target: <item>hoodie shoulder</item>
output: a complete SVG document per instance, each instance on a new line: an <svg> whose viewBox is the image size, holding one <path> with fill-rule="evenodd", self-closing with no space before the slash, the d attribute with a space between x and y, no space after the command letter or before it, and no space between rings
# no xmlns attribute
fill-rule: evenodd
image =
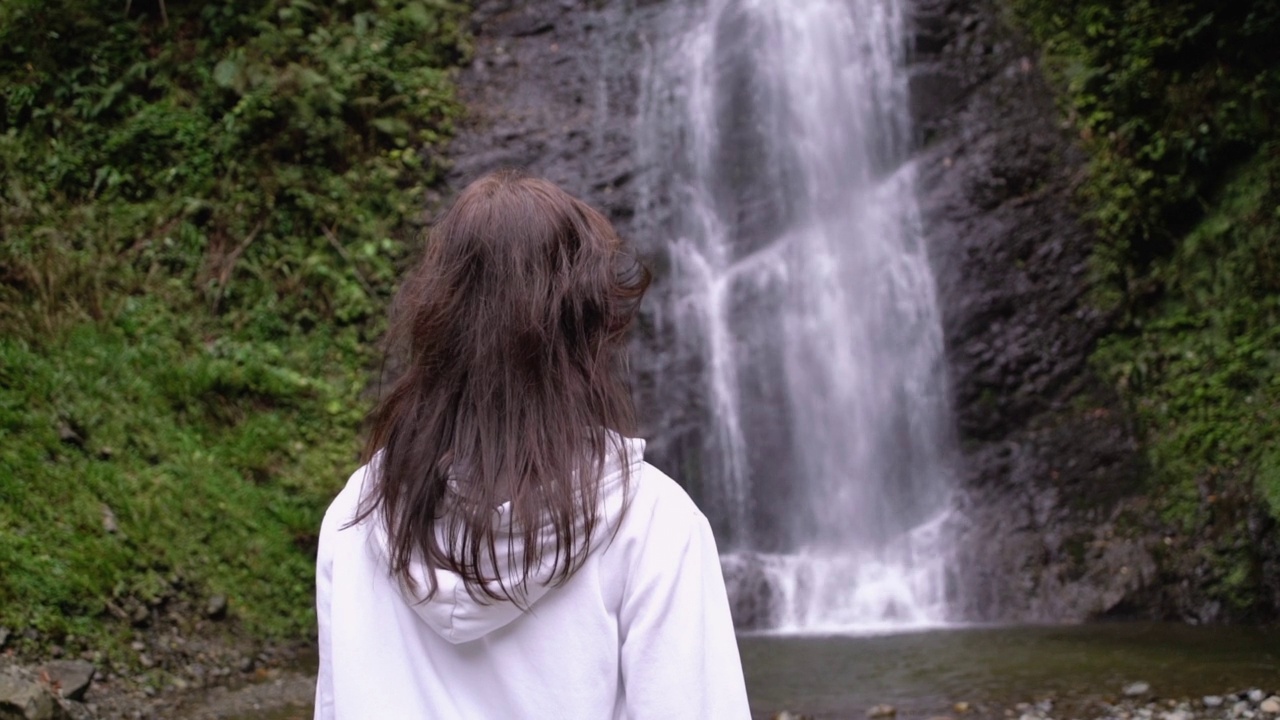
<svg viewBox="0 0 1280 720"><path fill-rule="evenodd" d="M369 473L369 465L364 465L357 469L348 479L343 488L330 504L325 514L322 526L322 532L336 530L346 526L356 515L361 497L364 491L365 483Z"/></svg>
<svg viewBox="0 0 1280 720"><path fill-rule="evenodd" d="M649 516L660 515L669 522L679 523L682 519L694 524L705 521L705 516L683 487L661 470L645 461L641 466L640 471L633 480L632 500L629 512L637 511L641 514Z"/></svg>

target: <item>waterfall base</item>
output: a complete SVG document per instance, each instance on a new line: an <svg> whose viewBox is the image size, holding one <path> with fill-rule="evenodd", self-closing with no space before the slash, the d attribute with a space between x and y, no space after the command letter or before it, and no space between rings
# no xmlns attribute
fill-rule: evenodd
<svg viewBox="0 0 1280 720"><path fill-rule="evenodd" d="M947 607L955 585L943 553L953 512L947 509L901 537L877 549L853 553L813 549L788 554L733 552L722 554L721 561L735 622L740 630L814 634L870 634L942 627L951 624Z"/></svg>

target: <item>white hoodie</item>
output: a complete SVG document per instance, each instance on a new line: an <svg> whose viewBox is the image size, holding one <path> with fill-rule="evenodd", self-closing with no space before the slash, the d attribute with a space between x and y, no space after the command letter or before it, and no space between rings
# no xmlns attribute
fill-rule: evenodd
<svg viewBox="0 0 1280 720"><path fill-rule="evenodd" d="M561 720L654 719L743 720L750 717L739 657L715 543L707 521L680 486L642 459L644 441L627 440L631 469L631 502L624 514L621 469L616 457L607 464L601 487L601 527L585 563L564 586L548 587L544 569L528 582L528 613L507 602L477 603L454 573L436 570L438 593L425 603L389 575L385 533L374 519L348 528L364 489L368 466L356 472L326 512L320 534L317 567L317 605L320 657L315 716L316 720L450 720L540 718ZM421 565L413 570L419 579L426 570Z"/></svg>

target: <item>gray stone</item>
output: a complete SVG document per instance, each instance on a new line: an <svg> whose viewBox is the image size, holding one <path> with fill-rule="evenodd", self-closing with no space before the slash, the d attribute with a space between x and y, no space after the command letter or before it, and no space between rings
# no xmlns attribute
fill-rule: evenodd
<svg viewBox="0 0 1280 720"><path fill-rule="evenodd" d="M1207 708L1216 708L1222 706L1224 702L1224 698L1220 696L1205 696L1202 700L1203 705Z"/></svg>
<svg viewBox="0 0 1280 720"><path fill-rule="evenodd" d="M205 613L208 618L217 620L226 616L228 606L228 602L225 595L218 594L210 597L206 607Z"/></svg>
<svg viewBox="0 0 1280 720"><path fill-rule="evenodd" d="M67 716L46 687L34 679L13 671L0 672L0 717L4 720L61 720Z"/></svg>
<svg viewBox="0 0 1280 720"><path fill-rule="evenodd" d="M1261 703L1268 696L1261 689L1251 689L1247 695L1247 699L1251 702L1255 704Z"/></svg>
<svg viewBox="0 0 1280 720"><path fill-rule="evenodd" d="M114 534L119 532L119 527L117 518L112 509L107 504L103 503L101 507L102 522L103 530L109 534Z"/></svg>
<svg viewBox="0 0 1280 720"><path fill-rule="evenodd" d="M1124 687L1122 691L1125 696L1134 697L1143 696L1149 694L1151 690L1150 684L1145 682L1136 682Z"/></svg>
<svg viewBox="0 0 1280 720"><path fill-rule="evenodd" d="M84 438L68 421L60 421L57 427L58 437L61 442L78 447L83 447L84 443Z"/></svg>
<svg viewBox="0 0 1280 720"><path fill-rule="evenodd" d="M869 709L865 715L869 718L890 718L896 716L897 712L896 708L891 705L885 704L879 704Z"/></svg>
<svg viewBox="0 0 1280 720"><path fill-rule="evenodd" d="M96 668L91 663L77 660L60 660L47 663L43 666L42 670L62 697L78 701L82 701L87 690L96 674Z"/></svg>
<svg viewBox="0 0 1280 720"><path fill-rule="evenodd" d="M0 650L4 647L10 634L9 629L4 627L0 627Z"/></svg>

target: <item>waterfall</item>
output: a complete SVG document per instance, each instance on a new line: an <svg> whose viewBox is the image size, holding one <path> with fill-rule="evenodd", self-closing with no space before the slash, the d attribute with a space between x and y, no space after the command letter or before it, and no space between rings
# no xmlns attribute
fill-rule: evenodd
<svg viewBox="0 0 1280 720"><path fill-rule="evenodd" d="M656 322L665 368L695 368L701 379L696 397L668 397L663 402L687 406L700 435L690 485L720 537L726 578L742 624L787 631L837 631L936 625L947 621L946 602L951 433L939 308L915 199L905 58L908 34L905 0L692 0L666 8L646 43L636 150L643 170L639 210L667 246Z"/></svg>

